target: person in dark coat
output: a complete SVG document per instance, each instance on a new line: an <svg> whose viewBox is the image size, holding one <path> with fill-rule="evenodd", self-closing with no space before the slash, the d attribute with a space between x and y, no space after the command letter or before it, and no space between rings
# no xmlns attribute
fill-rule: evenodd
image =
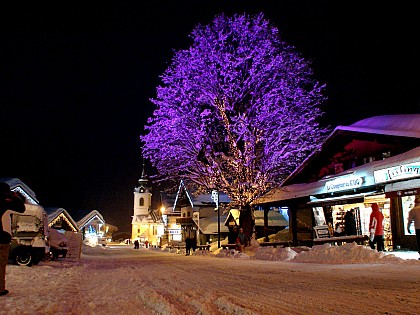
<svg viewBox="0 0 420 315"><path fill-rule="evenodd" d="M190 255L191 245L191 240L188 236L185 240L186 248L186 255Z"/></svg>
<svg viewBox="0 0 420 315"><path fill-rule="evenodd" d="M247 238L242 227L239 230L239 232L237 238L237 250L242 252L247 243Z"/></svg>
<svg viewBox="0 0 420 315"><path fill-rule="evenodd" d="M344 217L345 225L345 234L348 235L357 235L356 221L354 211L354 209L352 209L347 211Z"/></svg>
<svg viewBox="0 0 420 315"><path fill-rule="evenodd" d="M235 225L235 227L231 228L229 232L228 239L228 243L230 244L234 244L236 243L236 239L238 234L238 229Z"/></svg>
<svg viewBox="0 0 420 315"><path fill-rule="evenodd" d="M195 237L194 237L190 239L191 244L191 248L194 253L197 247L197 241Z"/></svg>
<svg viewBox="0 0 420 315"><path fill-rule="evenodd" d="M8 210L12 210L21 213L25 212L25 198L20 193L16 192L10 190L10 186L4 182L0 182L0 296L8 294L9 291L5 289L5 278L6 266L8 262L8 258L10 249L11 235L3 230L2 219L4 213Z"/></svg>

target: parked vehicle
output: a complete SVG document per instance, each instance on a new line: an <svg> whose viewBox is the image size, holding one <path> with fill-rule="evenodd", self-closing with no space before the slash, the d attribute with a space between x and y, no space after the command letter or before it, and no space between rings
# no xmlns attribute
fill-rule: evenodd
<svg viewBox="0 0 420 315"><path fill-rule="evenodd" d="M65 258L67 254L68 250L68 249L67 245L68 241L67 237L62 233L56 229L50 228L49 231L49 240L48 238L50 249L50 260L54 260L60 257Z"/></svg>
<svg viewBox="0 0 420 315"><path fill-rule="evenodd" d="M106 246L107 245L107 241L105 237L98 237L98 245Z"/></svg>
<svg viewBox="0 0 420 315"><path fill-rule="evenodd" d="M26 211L22 213L18 213L10 210L5 213L2 218L3 226L4 230L10 233L12 237L11 242L9 258L18 265L29 266L36 264L48 257L50 250L48 243L48 221L46 212L42 206L29 204L25 204Z"/></svg>

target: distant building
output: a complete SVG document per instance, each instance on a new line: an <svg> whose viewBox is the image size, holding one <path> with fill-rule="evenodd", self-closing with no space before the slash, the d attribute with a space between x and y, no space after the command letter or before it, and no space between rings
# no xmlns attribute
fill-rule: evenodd
<svg viewBox="0 0 420 315"><path fill-rule="evenodd" d="M44 208L47 214L48 220L48 226L57 230L62 230L66 231L79 232L79 228L77 224L72 217L65 209L57 207L48 207Z"/></svg>
<svg viewBox="0 0 420 315"><path fill-rule="evenodd" d="M141 177L138 181L139 185L134 190L134 205L133 209L134 211L132 219L132 240L139 240L141 244L147 241L152 246L159 246L163 245L163 239L165 232L165 225L162 217L162 213L152 205L152 192L143 164L143 168Z"/></svg>
<svg viewBox="0 0 420 315"><path fill-rule="evenodd" d="M118 228L112 225L106 223L104 218L101 213L97 210L78 210L73 212L73 218L75 219L77 226L82 233L82 237L84 242L89 243L93 245L98 244L106 245L106 241L110 241L112 238L112 233L118 230Z"/></svg>

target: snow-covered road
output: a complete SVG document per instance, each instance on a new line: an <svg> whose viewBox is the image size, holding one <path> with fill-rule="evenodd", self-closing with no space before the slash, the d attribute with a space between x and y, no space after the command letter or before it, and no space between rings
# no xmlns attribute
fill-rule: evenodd
<svg viewBox="0 0 420 315"><path fill-rule="evenodd" d="M250 259L220 258L210 255L187 256L150 249L133 250L131 246L102 248L96 247L84 252L80 261L67 260L42 262L34 267L7 266L6 285L10 292L7 296L0 297L0 314L150 314L326 314L420 314L420 265L415 263L368 263L334 264L301 263L289 261L273 261Z"/></svg>

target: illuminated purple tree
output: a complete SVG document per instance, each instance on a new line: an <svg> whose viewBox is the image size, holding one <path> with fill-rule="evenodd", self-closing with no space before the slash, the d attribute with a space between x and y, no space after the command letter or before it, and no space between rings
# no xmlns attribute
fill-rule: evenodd
<svg viewBox="0 0 420 315"><path fill-rule="evenodd" d="M180 178L202 192L214 189L225 192L241 210L241 223L249 234L253 226L250 206L256 198L283 181L302 161L308 154L318 147L327 131L318 124L317 119L323 114L318 106L325 100L322 93L324 87L314 80L310 64L299 55L294 48L281 40L277 28L261 15L236 15L231 18L222 15L216 16L211 24L206 26L198 25L189 36L193 42L189 49L175 52L171 64L161 77L163 84L157 88L157 98L151 100L157 107L145 128L148 133L140 138L144 142L143 155L157 168L160 179L179 183Z"/></svg>

